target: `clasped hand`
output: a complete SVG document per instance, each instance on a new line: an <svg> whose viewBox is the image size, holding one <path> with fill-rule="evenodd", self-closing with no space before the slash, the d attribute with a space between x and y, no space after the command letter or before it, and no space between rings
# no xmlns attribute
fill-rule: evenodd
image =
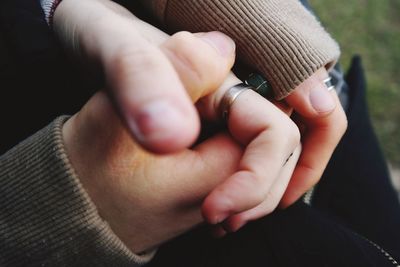
<svg viewBox="0 0 400 267"><path fill-rule="evenodd" d="M84 2L77 0L64 0L57 9L54 22L55 28L68 47L102 64L108 83L108 94L102 91L93 96L83 108L65 124L63 131L66 148L71 161L90 197L97 207L101 217L108 222L115 233L133 252L140 252L152 248L192 228L205 220L216 226L216 232L235 231L249 221L265 216L275 209L284 195L283 206L288 205L297 199L319 179L320 175L345 128L345 123L332 133L331 122L344 119L336 95L332 94L331 109L318 112L310 108L309 99L302 101L309 85L321 85L326 72L322 70L304 83L287 99L287 103L307 119L303 121L309 129L317 129L306 136L303 153L296 168L300 153L300 135L297 125L289 118L292 108L279 108L252 91L245 91L231 106L227 132L222 132L192 147L200 128L200 120L218 120L218 106L224 92L239 81L230 71L235 59L235 44L229 37L217 32L192 34L183 31L171 37L140 20L116 4L106 1L89 0ZM329 139L317 164L314 156L309 154L318 150L313 142L325 137ZM305 182L299 179L305 170L316 173L306 175L312 179Z"/></svg>

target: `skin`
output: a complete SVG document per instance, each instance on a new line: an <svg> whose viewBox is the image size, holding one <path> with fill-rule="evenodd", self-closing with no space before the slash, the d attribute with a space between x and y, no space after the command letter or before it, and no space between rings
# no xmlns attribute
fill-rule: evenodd
<svg viewBox="0 0 400 267"><path fill-rule="evenodd" d="M234 61L234 44L228 37L216 32L193 34L182 32L171 37L138 19L121 7L109 1L88 0L84 2L76 0L64 0L55 12L54 25L56 31L67 46L88 60L98 62L104 70L108 83L107 94L100 93L93 97L84 108L64 126L65 142L70 158L91 198L98 208L101 216L110 223L111 228L133 251L138 252L154 247L202 222L201 213L206 221L212 224L224 223L225 230L236 231L248 221L267 215L276 208L283 196L282 206L290 205L317 181L342 134L343 113L332 91L332 106L322 112L315 111L310 102L310 84L322 88L326 72L322 70L304 83L286 101L298 114L310 131L304 135L304 149L297 167L296 163L300 153L300 133L294 122L281 110L252 91L244 92L232 106L228 124L229 135L223 134L209 139L194 148L188 149L197 137L200 126L199 118L216 119L219 101L226 90L239 82L229 71ZM197 113L194 103L202 104ZM293 151L294 155L285 165L286 160ZM293 179L287 187L294 170Z"/></svg>
<svg viewBox="0 0 400 267"><path fill-rule="evenodd" d="M245 91L232 106L228 123L230 134L222 133L209 139L193 148L162 156L153 154L142 148L132 137L126 127L120 119L109 97L103 92L94 96L81 111L67 122L64 127L64 138L69 157L89 195L98 208L101 216L106 220L117 235L135 252L149 249L205 221L201 214L212 224L219 223L218 212L223 212L234 215L249 211L245 219L255 219L270 213L278 204L291 176L299 154L299 133L296 126L287 115L274 105L252 91ZM170 37L132 17L132 20L123 20L127 27L138 30L138 42L147 42L147 46L153 46L166 61L161 60L157 62L172 77L179 77L178 82L189 93L187 97L195 103L201 98L204 113L211 117L216 117L220 99L227 89L240 81L229 71L234 61L235 54L231 39L218 32L194 34L182 32ZM250 189L255 197L237 198L231 191L243 187L245 195ZM117 69L121 67L118 60L110 60L110 69ZM241 121L250 116L250 113L259 113L245 125ZM287 164L283 164L293 151L297 151ZM96 12L97 2L93 2L90 12ZM153 79L153 74L147 70L148 79ZM208 194L210 199L203 202ZM285 139L281 138L282 134L287 135Z"/></svg>
<svg viewBox="0 0 400 267"><path fill-rule="evenodd" d="M335 149L347 128L347 118L335 91L327 91L323 81L327 76L325 69L320 69L311 77L296 88L293 93L286 98L285 102L294 109L297 118L296 123L303 129L302 138L303 151L292 177L289 185L282 199L281 204L282 208L288 207L296 201L307 191L319 181ZM318 109L314 108L311 100L313 94L323 95L324 97L320 102L328 102L327 104L318 106Z"/></svg>

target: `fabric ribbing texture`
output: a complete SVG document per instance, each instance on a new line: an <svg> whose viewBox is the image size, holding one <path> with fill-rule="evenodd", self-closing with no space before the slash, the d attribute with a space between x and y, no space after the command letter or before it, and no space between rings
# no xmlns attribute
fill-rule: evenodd
<svg viewBox="0 0 400 267"><path fill-rule="evenodd" d="M111 230L106 222L102 220L70 164L65 151L62 139L62 126L67 117L61 117L48 126L0 157L0 266L120 266L140 266L148 262L153 255L151 254L141 257L134 254L125 246Z"/></svg>
<svg viewBox="0 0 400 267"><path fill-rule="evenodd" d="M51 27L54 14L55 11L58 5L60 4L61 0L40 0L40 3L42 7L45 17L47 23L48 23Z"/></svg>
<svg viewBox="0 0 400 267"><path fill-rule="evenodd" d="M283 98L320 68L324 66L329 69L334 66L340 54L339 46L324 29L318 20L296 0L211 0L148 0L148 5L164 24L173 31L184 30L195 32L200 32L217 30L222 32L234 39L237 45L239 59L248 66L259 72L267 78L274 90L276 99Z"/></svg>

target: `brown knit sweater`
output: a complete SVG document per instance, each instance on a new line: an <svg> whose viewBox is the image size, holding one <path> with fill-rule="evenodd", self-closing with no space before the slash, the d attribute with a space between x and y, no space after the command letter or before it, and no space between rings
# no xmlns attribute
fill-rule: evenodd
<svg viewBox="0 0 400 267"><path fill-rule="evenodd" d="M0 266L23 266L30 265L53 266L138 266L148 262L152 255L138 256L129 251L99 216L94 205L80 183L78 178L68 160L62 141L61 130L66 117L58 119L44 129L0 157ZM183 29L193 31L221 30L236 39L240 58L245 62L266 76L273 86L279 98L286 96L292 89L322 66L332 66L340 54L338 46L322 28L315 18L300 5L297 0L168 0L143 0L166 25L172 29Z"/></svg>
<svg viewBox="0 0 400 267"><path fill-rule="evenodd" d="M281 99L288 95L295 87L312 75L315 71L324 66L328 69L334 66L340 54L339 46L322 27L316 18L302 6L299 0L152 0L142 0L166 27L172 31L181 30L196 32L217 30L225 33L236 41L238 52L238 58L250 68L263 74L270 82L274 90L277 99Z"/></svg>
<svg viewBox="0 0 400 267"><path fill-rule="evenodd" d="M151 258L151 254L140 257L132 253L115 235L97 213L96 208L83 188L69 161L63 145L62 132L62 126L67 117L60 117L48 126L0 157L0 266L132 266L141 266Z"/></svg>

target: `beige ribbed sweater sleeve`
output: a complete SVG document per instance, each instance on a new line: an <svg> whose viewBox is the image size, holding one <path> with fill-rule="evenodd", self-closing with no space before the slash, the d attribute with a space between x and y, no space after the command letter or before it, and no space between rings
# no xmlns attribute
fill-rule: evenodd
<svg viewBox="0 0 400 267"><path fill-rule="evenodd" d="M338 45L323 28L316 18L302 6L298 0L142 0L168 29L173 31L184 30L195 32L218 30L227 34L235 40L238 48L238 58L248 66L264 75L270 82L278 99L284 98L298 85L309 77L318 69L324 66L331 68L337 60L340 54Z"/></svg>
<svg viewBox="0 0 400 267"><path fill-rule="evenodd" d="M0 157L0 266L103 266L140 266L149 261L151 255L139 257L130 252L114 234L106 223L100 218L94 205L83 188L69 162L63 146L61 130L66 117L56 120L47 127Z"/></svg>

